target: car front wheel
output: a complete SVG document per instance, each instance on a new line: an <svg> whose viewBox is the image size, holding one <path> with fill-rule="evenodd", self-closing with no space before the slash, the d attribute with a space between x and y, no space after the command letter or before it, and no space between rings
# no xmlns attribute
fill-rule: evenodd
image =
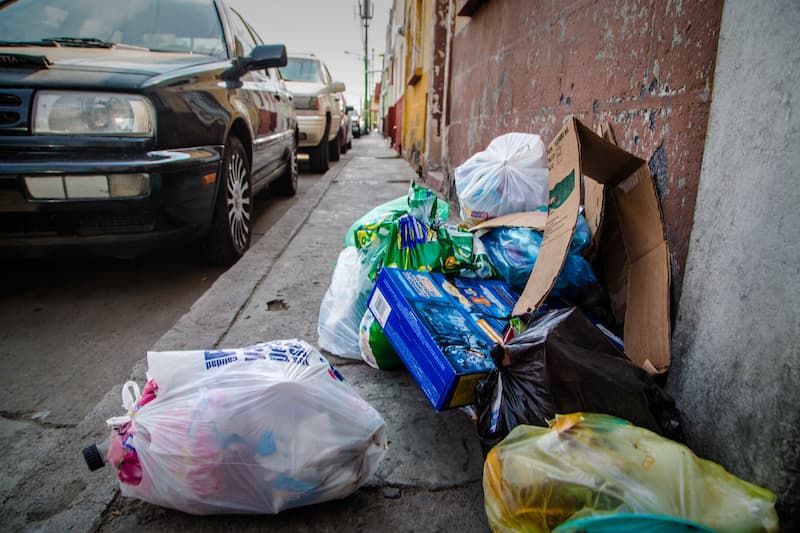
<svg viewBox="0 0 800 533"><path fill-rule="evenodd" d="M217 195L211 230L204 243L206 254L210 261L216 264L229 265L237 261L249 248L251 237L251 218L252 198L250 164L245 150L240 140L235 137L231 137L226 148Z"/></svg>

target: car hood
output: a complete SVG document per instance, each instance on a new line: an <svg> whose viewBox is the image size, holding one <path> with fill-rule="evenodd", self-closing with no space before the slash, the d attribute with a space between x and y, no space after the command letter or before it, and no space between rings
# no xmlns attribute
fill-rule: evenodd
<svg viewBox="0 0 800 533"><path fill-rule="evenodd" d="M220 58L195 54L154 52L142 49L115 48L107 49L64 47L59 48L47 47L0 47L0 56L16 55L33 56L45 56L51 64L47 68L25 67L13 66L10 61L0 61L0 84L9 86L80 88L139 88L153 78L200 65L226 62Z"/></svg>
<svg viewBox="0 0 800 533"><path fill-rule="evenodd" d="M326 85L322 83L317 83L294 81L285 81L286 89L294 95L305 96L311 96L316 95L323 91L326 87Z"/></svg>

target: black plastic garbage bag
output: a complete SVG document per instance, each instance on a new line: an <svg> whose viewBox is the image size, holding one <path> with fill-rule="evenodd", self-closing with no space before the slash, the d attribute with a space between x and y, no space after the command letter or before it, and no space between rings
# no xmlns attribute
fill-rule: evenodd
<svg viewBox="0 0 800 533"><path fill-rule="evenodd" d="M534 321L525 331L505 345L496 345L491 354L498 369L480 381L477 388L478 432L485 453L520 424L547 427L547 420L558 414L581 411L607 414L626 419L637 426L649 429L665 437L680 442L684 440L679 413L674 402L646 371L633 363L578 309L574 307L549 311Z"/></svg>

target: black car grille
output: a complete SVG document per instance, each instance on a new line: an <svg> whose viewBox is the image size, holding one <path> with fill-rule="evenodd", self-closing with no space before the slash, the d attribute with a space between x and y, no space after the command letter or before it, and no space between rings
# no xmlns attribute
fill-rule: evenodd
<svg viewBox="0 0 800 533"><path fill-rule="evenodd" d="M7 133L23 134L29 132L30 122L30 113L33 90L27 89L14 89L0 88L0 133Z"/></svg>
<svg viewBox="0 0 800 533"><path fill-rule="evenodd" d="M96 235L116 233L132 233L154 231L156 224L156 217L152 214L115 214L93 215L85 214L79 217L76 230L81 235Z"/></svg>
<svg viewBox="0 0 800 533"><path fill-rule="evenodd" d="M66 236L88 236L114 234L148 232L155 231L157 224L157 216L153 213L138 213L134 214L114 213L50 214L42 213L27 213L25 214L0 214L0 237L29 237Z"/></svg>

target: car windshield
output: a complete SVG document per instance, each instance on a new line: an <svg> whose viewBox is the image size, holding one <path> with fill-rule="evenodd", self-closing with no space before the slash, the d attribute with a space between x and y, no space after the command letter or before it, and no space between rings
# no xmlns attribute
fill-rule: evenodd
<svg viewBox="0 0 800 533"><path fill-rule="evenodd" d="M295 58L290 57L286 66L279 69L285 80L290 81L295 81L319 83L323 83L322 74L319 61L315 59Z"/></svg>
<svg viewBox="0 0 800 533"><path fill-rule="evenodd" d="M227 57L219 16L213 0L20 0L0 5L0 45L33 45L98 47L99 43L106 44L113 43L142 47L157 51L194 53L222 57Z"/></svg>

